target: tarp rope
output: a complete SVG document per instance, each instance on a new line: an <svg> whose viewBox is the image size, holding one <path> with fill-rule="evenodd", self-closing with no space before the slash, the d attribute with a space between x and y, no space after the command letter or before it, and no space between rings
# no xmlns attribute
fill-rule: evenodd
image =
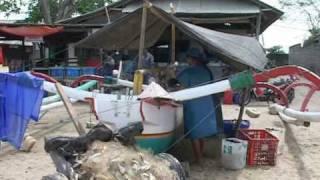
<svg viewBox="0 0 320 180"><path fill-rule="evenodd" d="M221 104L217 105L216 105L214 109L213 107L213 110L208 113L205 117L201 119L198 123L185 133L183 133L185 134L176 140L176 141L163 151L161 152L166 152L182 141L184 139L195 129L201 125L210 115L214 113L219 106L221 106Z"/></svg>

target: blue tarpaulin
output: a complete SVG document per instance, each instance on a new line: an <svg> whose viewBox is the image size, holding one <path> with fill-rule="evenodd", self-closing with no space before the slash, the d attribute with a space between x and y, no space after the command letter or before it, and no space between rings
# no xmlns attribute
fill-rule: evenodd
<svg viewBox="0 0 320 180"><path fill-rule="evenodd" d="M44 93L43 88L43 80L39 78L33 76L28 72L22 72L13 74L7 73L0 73L0 141L6 141L10 143L18 149L20 149L28 123L32 119L38 121L39 117L40 109Z"/></svg>

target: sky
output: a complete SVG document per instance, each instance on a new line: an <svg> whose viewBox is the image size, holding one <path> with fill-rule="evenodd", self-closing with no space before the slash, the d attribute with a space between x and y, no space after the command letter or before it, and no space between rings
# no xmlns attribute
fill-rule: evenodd
<svg viewBox="0 0 320 180"><path fill-rule="evenodd" d="M283 20L279 20L274 23L263 33L261 38L260 39L260 40L264 47L268 48L277 45L283 46L287 52L289 47L296 44L301 43L309 36L307 20L302 18L300 13L287 13L285 12ZM264 2L277 8L281 10L281 5L280 5L278 0L261 0ZM264 39L264 43L263 41L262 39Z"/></svg>
<svg viewBox="0 0 320 180"><path fill-rule="evenodd" d="M278 20L273 24L264 32L260 38L260 41L265 48L267 48L278 45L283 46L286 52L290 46L300 43L307 38L309 34L307 30L308 26L305 19L302 19L299 13L285 13L285 17L284 20ZM7 17L2 13L0 13L0 20L13 20L24 19L26 15L23 13L17 14L13 14ZM282 9L278 1L279 0L262 0L262 1L279 9ZM22 0L27 1L29 0Z"/></svg>

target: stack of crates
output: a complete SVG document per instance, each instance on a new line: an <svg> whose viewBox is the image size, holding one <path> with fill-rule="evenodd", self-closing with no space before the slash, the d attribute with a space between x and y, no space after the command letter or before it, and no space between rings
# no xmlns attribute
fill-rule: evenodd
<svg viewBox="0 0 320 180"><path fill-rule="evenodd" d="M49 75L54 78L58 80L67 79L71 80L76 79L81 76L84 75L92 75L96 74L96 70L97 71L95 67L81 67L53 67L49 68Z"/></svg>
<svg viewBox="0 0 320 180"><path fill-rule="evenodd" d="M96 68L94 67L82 67L82 72L81 70L82 75L92 75L96 74Z"/></svg>
<svg viewBox="0 0 320 180"><path fill-rule="evenodd" d="M64 69L65 71L64 67L52 67L50 68L49 69L49 75L55 79L59 80L64 78Z"/></svg>
<svg viewBox="0 0 320 180"><path fill-rule="evenodd" d="M66 67L66 79L77 79L81 74L81 68L79 67Z"/></svg>

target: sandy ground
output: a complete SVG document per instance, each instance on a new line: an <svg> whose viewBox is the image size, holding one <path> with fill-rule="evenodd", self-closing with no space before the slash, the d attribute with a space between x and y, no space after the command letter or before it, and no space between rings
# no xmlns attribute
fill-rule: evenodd
<svg viewBox="0 0 320 180"><path fill-rule="evenodd" d="M206 158L201 166L197 166L191 165L191 170L190 179L231 179L250 179L254 180L259 179L275 179L286 180L290 178L290 180L311 179L320 179L320 135L319 131L320 127L320 123L314 123L309 127L297 127L293 125L283 124L277 116L272 116L268 114L266 104L256 103L250 105L256 107L261 113L261 117L254 119L250 118L245 115L244 119L250 120L253 128L281 128L284 132L284 149L283 154L278 156L277 160L277 165L273 167L248 167L242 170L236 171L232 171L222 168L218 158ZM43 148L43 136L55 136L59 135L68 136L75 136L77 135L72 123L68 120L68 116L64 108L58 108L46 114L39 123L31 123L28 129L28 133L39 140L32 151L28 153L16 151L6 144L2 143L0 151L0 180L34 180L41 179L42 176L53 173L55 169L50 158L45 152ZM81 122L84 123L91 119L94 121L94 116L89 114L89 107L83 104L76 104L75 107L80 115ZM232 119L236 118L240 108L236 106L223 106L224 119ZM313 98L309 108L310 111L319 111L320 107L320 95L318 94ZM306 92L305 88L296 90L296 98L293 103L292 107L298 108L302 97ZM205 151L219 152L218 143L213 143L213 145L208 145Z"/></svg>

